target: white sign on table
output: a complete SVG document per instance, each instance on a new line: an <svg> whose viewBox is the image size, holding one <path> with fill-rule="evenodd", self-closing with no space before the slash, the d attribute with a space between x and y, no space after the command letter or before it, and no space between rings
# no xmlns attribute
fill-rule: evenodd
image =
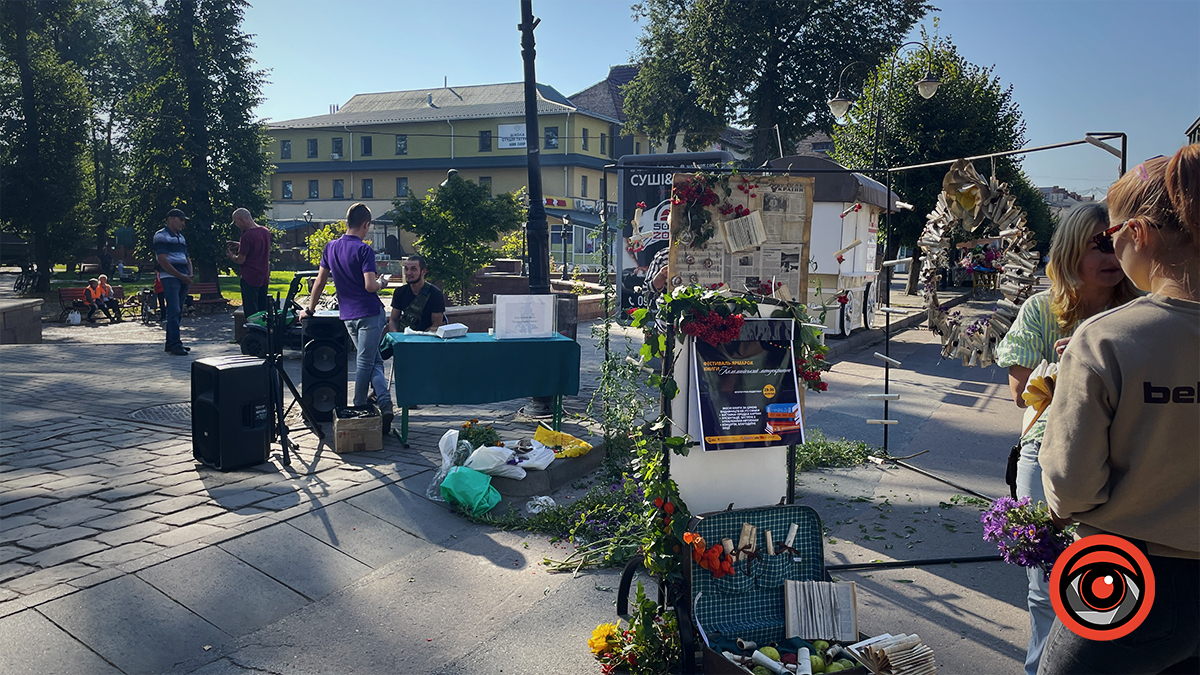
<svg viewBox="0 0 1200 675"><path fill-rule="evenodd" d="M538 295L495 295L495 315L494 334L497 339L549 338L555 335L555 318L556 296L548 294Z"/></svg>

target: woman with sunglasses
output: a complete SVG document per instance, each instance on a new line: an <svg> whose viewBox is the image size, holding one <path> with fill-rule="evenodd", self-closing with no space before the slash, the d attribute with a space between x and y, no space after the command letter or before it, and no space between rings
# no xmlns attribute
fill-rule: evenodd
<svg viewBox="0 0 1200 675"><path fill-rule="evenodd" d="M1010 389L1016 405L1026 411L1021 427L1020 458L1017 466L1016 489L1018 497L1031 497L1033 503L1045 501L1038 458L1047 419L1053 411L1049 410L1035 421L1035 411L1024 402L1022 396L1032 371L1043 361L1057 363L1064 343L1084 319L1134 299L1137 295L1132 284L1122 271L1111 249L1104 253L1093 238L1108 226L1108 211L1102 203L1083 203L1069 211L1053 234L1046 271L1051 281L1050 288L1027 299L1010 329L997 348L997 365L1008 368ZM1028 568L1027 572L1029 587L1027 601L1030 614L1031 633L1025 663L1025 675L1036 675L1043 646L1054 620L1054 611L1049 594L1048 582L1040 569Z"/></svg>
<svg viewBox="0 0 1200 675"><path fill-rule="evenodd" d="M1039 672L1045 675L1077 673L1200 673L1200 402L1200 211L1200 145L1189 145L1172 157L1149 160L1123 176L1107 193L1112 226L1096 237L1106 249L1110 244L1129 279L1149 294L1094 318L1077 330L1061 361L1051 417L1040 456L1045 493L1057 525L1076 520L1080 537L1103 533L1125 538L1147 555L1155 591L1152 599L1123 573L1115 585L1111 573L1086 591L1105 600L1123 587L1122 599L1151 599L1149 611L1130 633L1116 638L1091 640L1078 636L1057 619L1046 642ZM1092 597L1093 620L1115 629L1126 619L1121 604L1110 610Z"/></svg>

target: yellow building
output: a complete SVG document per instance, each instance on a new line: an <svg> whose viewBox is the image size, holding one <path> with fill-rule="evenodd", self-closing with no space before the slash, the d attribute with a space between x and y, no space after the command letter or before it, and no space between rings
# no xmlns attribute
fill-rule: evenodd
<svg viewBox="0 0 1200 675"><path fill-rule="evenodd" d="M438 186L452 167L465 179L490 185L495 193L515 191L527 185L523 84L509 83L354 95L346 104L328 114L272 123L268 126L275 172L271 177L272 207L271 220L285 229L304 228L306 211L315 225L343 218L351 202L362 201L372 209L379 232L372 232L377 249L395 255L412 250L411 234L384 245L397 231L384 229L393 199L411 194L420 197ZM566 213L577 226L597 226L606 184L602 168L624 153L652 151L648 139L624 137L616 149L613 139L621 134L618 118L580 107L551 87L538 84L538 118L543 190L552 231L552 249L559 258L558 226ZM578 255L590 252L582 228L573 239ZM615 203L615 183L606 196Z"/></svg>

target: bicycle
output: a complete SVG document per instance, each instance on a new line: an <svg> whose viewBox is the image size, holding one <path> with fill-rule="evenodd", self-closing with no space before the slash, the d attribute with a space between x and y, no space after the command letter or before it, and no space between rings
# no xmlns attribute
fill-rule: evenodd
<svg viewBox="0 0 1200 675"><path fill-rule="evenodd" d="M40 275L33 267L27 269L23 269L15 281L13 289L15 293L23 294L36 288Z"/></svg>

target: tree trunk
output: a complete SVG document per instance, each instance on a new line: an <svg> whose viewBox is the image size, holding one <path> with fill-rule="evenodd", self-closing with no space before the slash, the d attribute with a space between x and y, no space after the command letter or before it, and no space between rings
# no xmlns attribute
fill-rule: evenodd
<svg viewBox="0 0 1200 675"><path fill-rule="evenodd" d="M9 4L13 12L16 35L16 57L21 87L21 109L25 120L23 145L21 152L25 160L25 180L28 193L27 204L31 206L44 203L40 162L40 140L42 136L39 112L36 105L36 86L29 53L29 34L30 14L37 11L31 2L22 1ZM47 235L47 223L37 212L26 214L28 231L34 236L34 258L40 274L35 291L48 292L50 284L49 272L51 265Z"/></svg>
<svg viewBox="0 0 1200 675"><path fill-rule="evenodd" d="M179 0L179 38L176 42L186 92L187 112L185 123L188 138L185 142L185 151L189 157L190 189L189 201L193 211L192 229L197 245L192 255L197 267L198 279L207 282L217 282L219 274L214 252L216 246L211 240L215 236L212 232L213 216L209 187L207 114L205 96L205 81L199 67L195 36L197 8L196 0Z"/></svg>
<svg viewBox="0 0 1200 675"><path fill-rule="evenodd" d="M920 247L914 247L913 256L913 260L909 267L909 275L905 291L906 296L916 295L919 285L920 277L923 265L923 256Z"/></svg>

